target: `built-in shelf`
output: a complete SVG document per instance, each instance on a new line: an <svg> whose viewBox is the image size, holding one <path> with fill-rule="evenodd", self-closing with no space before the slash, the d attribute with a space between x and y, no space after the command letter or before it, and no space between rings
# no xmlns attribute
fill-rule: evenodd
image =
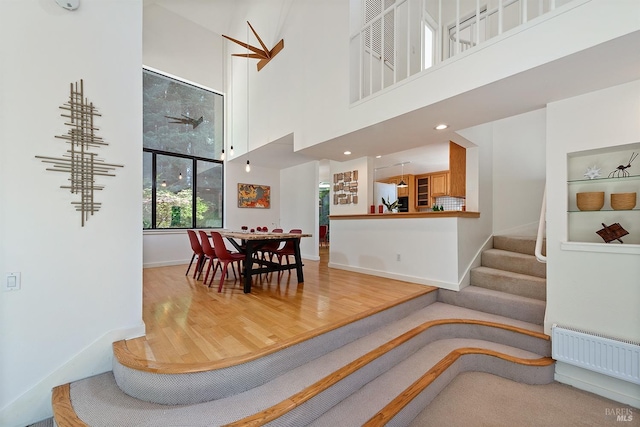
<svg viewBox="0 0 640 427"><path fill-rule="evenodd" d="M600 209L602 210L592 211L571 210L567 211L570 213L592 214L596 213L609 212L640 212L640 209L620 209L616 210L612 209Z"/></svg>
<svg viewBox="0 0 640 427"><path fill-rule="evenodd" d="M640 244L629 244L609 243L610 244L602 243L567 242L561 242L561 249L565 251L590 252L603 253L610 253L625 254L640 255Z"/></svg>
<svg viewBox="0 0 640 427"><path fill-rule="evenodd" d="M577 179L568 181L569 184L584 183L595 184L599 183L614 182L618 182L631 181L640 180L640 175L634 175L626 177L608 177L592 179Z"/></svg>
<svg viewBox="0 0 640 427"><path fill-rule="evenodd" d="M615 210L611 207L611 195L617 193L640 193L640 162L632 162L630 166L624 169L618 169L618 165L628 165L634 154L640 151L640 142L579 152L569 153L567 160L568 171L567 188L567 209L568 241L562 247L566 250L620 252L624 254L627 249L613 249L617 246L625 247L630 244L637 247L640 243L640 205L636 205L633 209ZM604 205L601 210L589 211L582 211L577 208L576 195L585 192L601 192L605 194ZM606 244L597 232L603 228L603 224L609 226L617 223L629 233L622 237L623 245L616 241ZM589 172L598 169L602 176L591 179L583 175ZM616 176L627 174L629 176Z"/></svg>

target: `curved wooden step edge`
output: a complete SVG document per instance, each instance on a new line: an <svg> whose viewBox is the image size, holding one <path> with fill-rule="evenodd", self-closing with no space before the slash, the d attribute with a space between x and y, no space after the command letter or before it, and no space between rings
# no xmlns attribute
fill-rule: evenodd
<svg viewBox="0 0 640 427"><path fill-rule="evenodd" d="M63 384L52 389L52 406L54 419L57 426L62 427L91 427L82 421L77 415L72 405L70 394L70 384Z"/></svg>
<svg viewBox="0 0 640 427"><path fill-rule="evenodd" d="M225 427L260 426L279 418L327 389L398 346L407 342L430 328L441 325L454 324L462 324L477 325L502 329L527 335L536 338L549 341L550 337L544 334L509 325L493 322L469 319L439 319L424 323L398 336L341 368L283 401L263 411L224 426ZM553 359L547 358L541 358L545 360L550 359L552 364ZM491 350L476 349L487 352ZM432 370L441 364L441 361ZM438 377L435 375L432 380ZM496 352L492 353L501 354Z"/></svg>
<svg viewBox="0 0 640 427"><path fill-rule="evenodd" d="M493 356L510 362L528 366L537 366L542 367L552 365L555 361L549 357L544 357L537 359L525 359L516 357L491 350L478 348L468 348L455 349L450 353L410 386L365 423L364 422L363 427L373 427L387 424L392 419L405 407L424 390L431 384L455 362L462 356L470 354L479 354Z"/></svg>
<svg viewBox="0 0 640 427"><path fill-rule="evenodd" d="M160 362L146 359L135 354L128 348L126 340L117 341L113 343L113 349L114 355L120 364L129 368L142 371L163 374L181 374L202 372L231 367L252 361L300 343L336 329L412 300L430 293L437 292L438 288L428 286L422 290L376 308L348 317L330 325L313 330L292 338L278 342L256 351L243 355L226 358L221 360L198 363L176 363Z"/></svg>

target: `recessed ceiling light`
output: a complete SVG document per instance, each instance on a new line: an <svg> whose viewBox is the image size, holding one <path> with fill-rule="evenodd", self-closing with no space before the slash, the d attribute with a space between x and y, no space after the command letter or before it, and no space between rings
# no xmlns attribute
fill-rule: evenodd
<svg viewBox="0 0 640 427"><path fill-rule="evenodd" d="M344 152L344 155L351 155L351 151L348 151L348 150Z"/></svg>
<svg viewBox="0 0 640 427"><path fill-rule="evenodd" d="M447 126L449 125L444 124L440 124L435 127L436 130L443 130L449 127Z"/></svg>
<svg viewBox="0 0 640 427"><path fill-rule="evenodd" d="M378 159L382 157L381 155L377 155L376 158L378 158Z"/></svg>

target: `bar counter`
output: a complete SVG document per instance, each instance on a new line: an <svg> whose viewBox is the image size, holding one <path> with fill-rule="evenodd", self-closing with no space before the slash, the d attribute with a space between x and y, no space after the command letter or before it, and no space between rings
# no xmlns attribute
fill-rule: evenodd
<svg viewBox="0 0 640 427"><path fill-rule="evenodd" d="M489 236L482 232L483 226L479 222L484 221L479 212L471 211L456 211L452 210L398 213L330 215L330 256L329 267L444 288L456 291L467 284L469 271Z"/></svg>
<svg viewBox="0 0 640 427"><path fill-rule="evenodd" d="M480 218L480 212L460 211L426 211L424 212L403 212L393 213L371 214L361 214L339 215L331 215L328 217L332 220L337 220L372 219L388 219L423 218L449 218L453 217L462 218Z"/></svg>

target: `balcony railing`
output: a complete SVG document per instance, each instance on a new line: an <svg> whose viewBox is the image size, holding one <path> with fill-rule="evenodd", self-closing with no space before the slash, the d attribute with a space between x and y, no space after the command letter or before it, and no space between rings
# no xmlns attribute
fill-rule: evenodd
<svg viewBox="0 0 640 427"><path fill-rule="evenodd" d="M573 0L362 0L360 14L353 21L362 23L351 38L351 102L358 101L470 49L555 9Z"/></svg>

